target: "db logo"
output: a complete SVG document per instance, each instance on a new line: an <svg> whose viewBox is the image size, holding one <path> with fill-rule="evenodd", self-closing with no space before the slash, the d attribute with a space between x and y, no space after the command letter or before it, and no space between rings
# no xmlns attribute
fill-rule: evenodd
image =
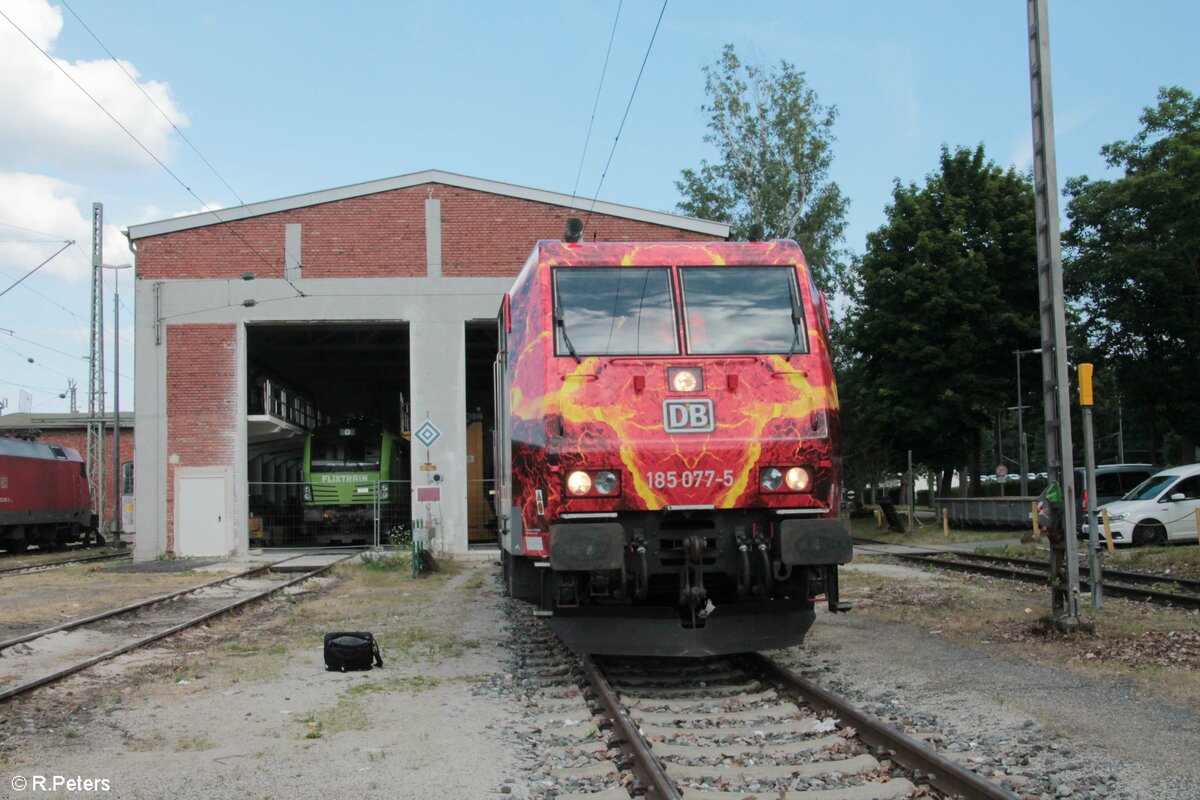
<svg viewBox="0 0 1200 800"><path fill-rule="evenodd" d="M712 401L708 399L684 400L673 399L664 401L663 408L664 429L668 433L701 433L710 432L715 429L715 422Z"/></svg>

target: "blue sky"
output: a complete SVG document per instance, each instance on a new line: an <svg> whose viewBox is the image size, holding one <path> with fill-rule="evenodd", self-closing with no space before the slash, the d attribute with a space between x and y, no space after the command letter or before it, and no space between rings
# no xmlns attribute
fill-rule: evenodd
<svg viewBox="0 0 1200 800"><path fill-rule="evenodd" d="M66 7L49 0L0 0L2 11L96 97L194 192L195 198L135 144L6 20L0 18L0 184L0 291L58 249L55 238L80 242L0 299L0 394L16 412L22 389L31 395L34 412L68 411L67 378L78 381L80 407L86 406L89 224L92 201L105 203L107 263L126 263L122 227L200 210L201 202L226 207L433 168L566 193L573 191L618 0L560 0L556 2L255 2L156 3L127 0L68 0L74 11L140 83L135 87ZM702 69L731 41L745 60L768 66L786 58L804 72L822 101L839 109L832 175L851 201L847 247L861 253L866 234L881 224L894 180L919 181L935 166L940 145L983 145L993 160L1025 170L1031 160L1025 2L844 1L840 2L721 2L670 0L599 198L659 210L674 211L678 173L707 157ZM1132 4L1110 0L1049 0L1059 176L1104 176L1100 145L1136 134L1139 115L1164 84L1198 91L1200 4L1186 0ZM577 192L594 195L662 4L657 0L624 0ZM121 273L122 407L132 408L132 275ZM232 194L145 98L148 93L236 192ZM111 272L106 307L111 342Z"/></svg>

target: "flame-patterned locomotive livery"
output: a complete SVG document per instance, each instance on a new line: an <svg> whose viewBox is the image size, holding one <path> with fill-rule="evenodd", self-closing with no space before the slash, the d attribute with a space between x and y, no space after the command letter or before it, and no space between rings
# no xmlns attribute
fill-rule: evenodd
<svg viewBox="0 0 1200 800"><path fill-rule="evenodd" d="M763 649L800 643L814 619L813 604L822 594L837 611L837 565L851 560L850 534L837 518L840 491L837 443L838 404L828 345L828 317L799 247L793 241L676 243L598 243L539 241L501 307L497 386L497 511L507 586L512 596L531 601L572 648L591 653L695 655Z"/></svg>

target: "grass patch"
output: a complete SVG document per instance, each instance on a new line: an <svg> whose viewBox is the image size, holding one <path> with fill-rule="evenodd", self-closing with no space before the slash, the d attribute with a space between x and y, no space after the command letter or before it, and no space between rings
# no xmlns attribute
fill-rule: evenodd
<svg viewBox="0 0 1200 800"><path fill-rule="evenodd" d="M411 571L411 553L400 550L380 551L364 553L362 559L362 568L369 571L387 572L394 571Z"/></svg>
<svg viewBox="0 0 1200 800"><path fill-rule="evenodd" d="M851 532L853 536L894 544L926 544L965 543L990 540L1020 538L1027 529L964 529L950 528L949 537L944 536L940 521L919 521L912 534L893 532L878 526L874 518L863 517L850 519ZM906 514L900 513L901 522L906 524ZM897 507L898 513L905 510Z"/></svg>
<svg viewBox="0 0 1200 800"><path fill-rule="evenodd" d="M190 751L201 752L217 748L217 744L206 738L201 736L187 737L189 738L180 739L176 746L176 752Z"/></svg>
<svg viewBox="0 0 1200 800"><path fill-rule="evenodd" d="M335 583L318 593L298 595L277 602L271 619L248 631L237 615L216 620L209 629L219 641L200 655L181 653L171 676L175 679L204 675L219 684L228 685L275 680L287 667L320 655L324 634L341 630L371 631L376 637L388 667L455 658L481 645L451 621L454 602L471 602L492 574L485 568L450 560L440 560L441 571L414 578L408 569L378 569L362 564L341 564L333 572ZM428 678L398 678L391 681L387 671L361 689L357 683L352 692L387 691L424 691L435 687L438 681ZM330 732L328 721L323 719L325 734ZM466 579L452 584L459 575ZM464 576L467 570L479 570Z"/></svg>
<svg viewBox="0 0 1200 800"><path fill-rule="evenodd" d="M376 682L358 684L346 690L345 694L352 697L362 696L371 693L380 693L397 691L414 693L435 689L445 681L435 677L417 675L415 676L395 676Z"/></svg>
<svg viewBox="0 0 1200 800"><path fill-rule="evenodd" d="M334 707L297 719L306 728L301 738L316 739L350 730L368 730L370 726L364 703L356 697L342 697Z"/></svg>
<svg viewBox="0 0 1200 800"><path fill-rule="evenodd" d="M1113 554L1107 557L1109 566L1133 570L1157 573L1179 577L1200 578L1200 548L1194 544L1177 544L1158 547L1138 547L1120 548Z"/></svg>

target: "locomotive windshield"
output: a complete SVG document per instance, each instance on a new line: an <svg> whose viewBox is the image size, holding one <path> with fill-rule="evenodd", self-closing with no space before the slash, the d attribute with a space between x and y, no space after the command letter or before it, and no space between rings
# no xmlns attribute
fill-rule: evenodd
<svg viewBox="0 0 1200 800"><path fill-rule="evenodd" d="M556 315L561 321L556 327L556 352L560 355L672 355L680 352L676 337L674 308L668 267L649 268L605 268L559 269L554 271Z"/></svg>
<svg viewBox="0 0 1200 800"><path fill-rule="evenodd" d="M361 471L376 472L380 470L380 437L375 437L369 440L359 438L343 437L336 434L314 435L311 447L311 472L334 472Z"/></svg>
<svg viewBox="0 0 1200 800"><path fill-rule="evenodd" d="M694 354L779 353L804 353L808 350L806 330L798 298L794 267L680 267L680 273L685 313L688 352Z"/></svg>

